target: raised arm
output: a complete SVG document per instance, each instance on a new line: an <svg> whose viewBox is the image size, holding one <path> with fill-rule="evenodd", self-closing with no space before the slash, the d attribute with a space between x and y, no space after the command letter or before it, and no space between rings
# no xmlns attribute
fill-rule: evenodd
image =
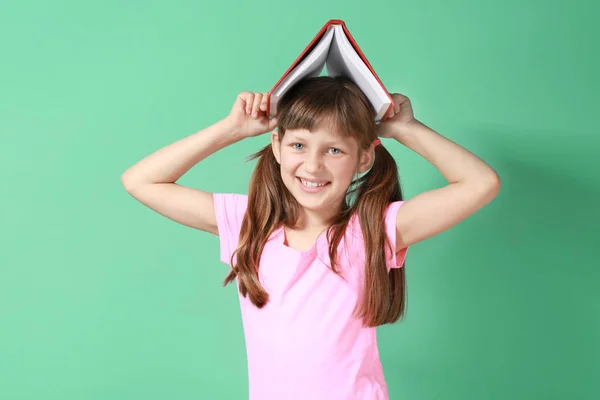
<svg viewBox="0 0 600 400"><path fill-rule="evenodd" d="M238 96L230 114L222 120L202 130L169 145L149 155L129 168L122 174L121 181L127 192L140 202L156 212L181 224L218 235L217 223L214 209L213 194L205 191L180 185L175 182L192 167L213 153L244 138L261 134L273 129L276 123L276 118L269 120L262 111L266 110L266 97L259 93L243 92ZM256 111L256 116L252 115Z"/></svg>
<svg viewBox="0 0 600 400"><path fill-rule="evenodd" d="M227 120L222 120L217 123L154 152L131 167L123 173L121 180L127 192L144 205L164 216L184 225L188 226L218 235L212 193L197 189L188 187L175 183L181 176L195 165L213 153L237 141Z"/></svg>
<svg viewBox="0 0 600 400"><path fill-rule="evenodd" d="M381 130L384 137L393 138L425 158L441 172L449 184L440 188L421 193L406 201L399 209L397 216L397 234L396 249L399 250L445 231L464 220L490 202L498 194L500 187L500 179L497 173L487 164L468 150L441 135L414 118L412 114L412 107L408 98L394 93L396 104L392 119L384 124Z"/></svg>

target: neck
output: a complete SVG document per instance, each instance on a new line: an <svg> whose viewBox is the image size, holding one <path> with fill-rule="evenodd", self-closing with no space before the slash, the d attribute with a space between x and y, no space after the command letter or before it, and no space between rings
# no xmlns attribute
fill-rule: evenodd
<svg viewBox="0 0 600 400"><path fill-rule="evenodd" d="M314 232L317 231L321 231L327 229L332 224L340 210L341 204L338 206L330 207L326 210L318 211L306 209L300 206L298 218L296 225L292 229Z"/></svg>

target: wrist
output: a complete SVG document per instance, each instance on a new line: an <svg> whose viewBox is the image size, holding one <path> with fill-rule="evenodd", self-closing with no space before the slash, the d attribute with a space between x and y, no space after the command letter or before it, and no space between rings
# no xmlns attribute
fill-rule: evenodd
<svg viewBox="0 0 600 400"><path fill-rule="evenodd" d="M391 137L402 143L408 140L417 133L419 129L421 129L426 126L416 118L406 123L396 125Z"/></svg>
<svg viewBox="0 0 600 400"><path fill-rule="evenodd" d="M244 139L245 137L239 130L235 123L228 117L226 117L216 123L219 127L220 132L221 131L233 141L238 141Z"/></svg>

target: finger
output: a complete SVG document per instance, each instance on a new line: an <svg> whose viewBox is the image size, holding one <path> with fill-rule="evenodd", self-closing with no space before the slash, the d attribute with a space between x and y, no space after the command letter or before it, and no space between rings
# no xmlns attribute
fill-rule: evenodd
<svg viewBox="0 0 600 400"><path fill-rule="evenodd" d="M263 96L262 101L260 105L260 109L265 112L266 112L267 108L267 97L268 99L267 93L264 93Z"/></svg>
<svg viewBox="0 0 600 400"><path fill-rule="evenodd" d="M246 114L250 115L252 111L252 106L254 99L254 94L250 92L247 92L245 98L245 108Z"/></svg>
<svg viewBox="0 0 600 400"><path fill-rule="evenodd" d="M269 120L269 130L273 130L277 127L278 123L278 117L273 117L273 118Z"/></svg>
<svg viewBox="0 0 600 400"><path fill-rule="evenodd" d="M253 118L257 118L258 117L258 113L262 99L262 94L258 93L257 92L254 96L254 99L252 107L252 116Z"/></svg>

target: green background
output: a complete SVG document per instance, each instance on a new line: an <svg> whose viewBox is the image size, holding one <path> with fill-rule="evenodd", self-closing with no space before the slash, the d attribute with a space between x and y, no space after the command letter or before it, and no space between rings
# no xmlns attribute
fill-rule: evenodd
<svg viewBox="0 0 600 400"><path fill-rule="evenodd" d="M492 203L453 229L412 247L407 258L408 309L405 321L378 328L381 355L391 399L595 399L600 397L600 317L598 245L600 178L599 100L598 7L588 0L570 4L556 1L316 1L290 2L104 1L10 1L0 4L0 234L0 398L8 400L247 399L247 365L239 305L234 285L220 287L228 267L218 261L218 237L179 225L145 208L124 191L119 177L131 164L158 149L226 117L239 91L268 91L328 19L343 19L389 91L410 96L418 119L482 157L502 176L502 191ZM178 182L213 192L247 193L247 182L254 165L243 158L268 142L266 134L228 147L193 168ZM446 184L440 173L417 154L395 142L383 141L397 159L406 198Z"/></svg>

